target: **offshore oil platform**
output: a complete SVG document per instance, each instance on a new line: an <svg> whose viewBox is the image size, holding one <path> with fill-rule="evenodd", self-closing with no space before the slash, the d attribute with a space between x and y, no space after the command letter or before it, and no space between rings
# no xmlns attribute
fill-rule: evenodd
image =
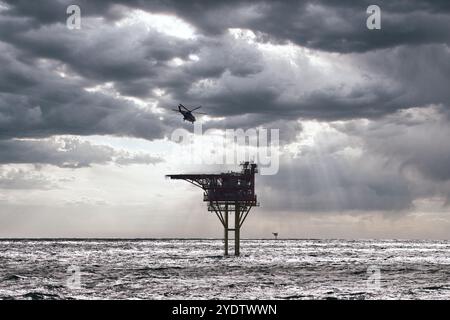
<svg viewBox="0 0 450 320"><path fill-rule="evenodd" d="M256 164L248 162L241 163L242 168L242 172L232 172L216 174L174 174L165 176L171 179L184 180L204 190L204 194L203 201L208 202L208 211L215 213L222 224L224 228L224 255L228 256L228 236L230 231L235 233L234 242L235 257L240 255L240 229L244 222L252 207L259 206L255 192L255 174L258 172ZM229 215L234 213L234 227L230 228L229 223Z"/></svg>

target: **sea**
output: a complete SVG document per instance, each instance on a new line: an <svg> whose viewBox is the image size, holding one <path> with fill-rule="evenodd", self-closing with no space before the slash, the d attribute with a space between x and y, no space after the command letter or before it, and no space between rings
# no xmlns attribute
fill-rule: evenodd
<svg viewBox="0 0 450 320"><path fill-rule="evenodd" d="M450 299L450 241L404 240L353 240L287 239L241 240L241 256L223 256L223 241L218 239L9 239L2 239L0 243L0 299L213 299ZM234 251L231 245L230 254Z"/></svg>

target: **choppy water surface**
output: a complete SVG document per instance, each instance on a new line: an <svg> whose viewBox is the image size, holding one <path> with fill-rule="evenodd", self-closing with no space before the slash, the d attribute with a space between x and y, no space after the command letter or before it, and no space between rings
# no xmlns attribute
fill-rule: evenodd
<svg viewBox="0 0 450 320"><path fill-rule="evenodd" d="M450 299L450 241L428 241L372 240L359 241L327 240L241 240L241 257L222 257L223 244L221 240L178 240L0 240L0 299L337 299ZM71 270L80 269L79 285L77 276L68 272L68 266L74 266Z"/></svg>

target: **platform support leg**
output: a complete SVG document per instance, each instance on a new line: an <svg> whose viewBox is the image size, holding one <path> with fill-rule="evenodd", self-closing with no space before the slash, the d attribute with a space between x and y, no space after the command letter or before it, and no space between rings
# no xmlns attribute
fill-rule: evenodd
<svg viewBox="0 0 450 320"><path fill-rule="evenodd" d="M225 204L224 220L225 224L224 225L224 255L227 256L228 256L228 204Z"/></svg>
<svg viewBox="0 0 450 320"><path fill-rule="evenodd" d="M240 208L238 203L236 203L235 206L235 256L239 256L240 254Z"/></svg>

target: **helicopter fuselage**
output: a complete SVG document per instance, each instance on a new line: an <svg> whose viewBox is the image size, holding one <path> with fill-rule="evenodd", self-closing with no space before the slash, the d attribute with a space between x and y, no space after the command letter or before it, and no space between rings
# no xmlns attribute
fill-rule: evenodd
<svg viewBox="0 0 450 320"><path fill-rule="evenodd" d="M178 110L183 116L183 120L186 121L193 123L197 120L196 119L195 117L190 110L189 110L181 104L178 106Z"/></svg>
<svg viewBox="0 0 450 320"><path fill-rule="evenodd" d="M188 121L192 123L194 123L196 120L195 116L189 111L184 111L180 110L180 113L184 114L183 115L183 119L184 121Z"/></svg>

